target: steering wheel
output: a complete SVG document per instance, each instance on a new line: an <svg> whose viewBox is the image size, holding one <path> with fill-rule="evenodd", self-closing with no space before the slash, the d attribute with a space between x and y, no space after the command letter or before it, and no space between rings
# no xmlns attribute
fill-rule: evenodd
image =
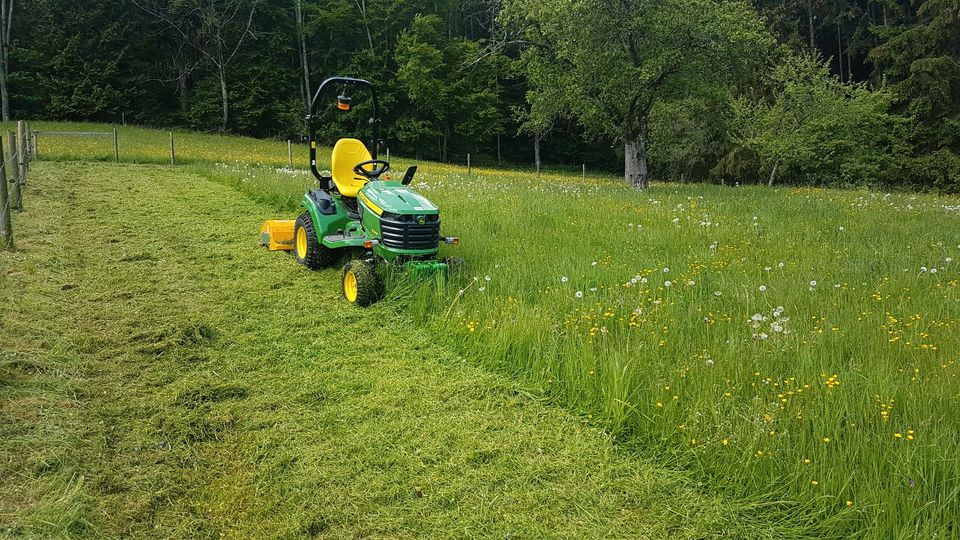
<svg viewBox="0 0 960 540"><path fill-rule="evenodd" d="M390 168L389 162L377 159L372 159L358 163L352 170L357 174L363 176L369 179L376 179ZM368 165L372 165L372 170L367 170L363 168Z"/></svg>

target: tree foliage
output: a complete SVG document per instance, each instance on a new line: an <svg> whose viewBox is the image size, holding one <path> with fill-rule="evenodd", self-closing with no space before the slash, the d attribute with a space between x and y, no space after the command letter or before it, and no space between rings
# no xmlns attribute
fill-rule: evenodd
<svg viewBox="0 0 960 540"><path fill-rule="evenodd" d="M525 48L522 56L531 87L531 115L542 123L551 118L574 118L595 138L624 144L627 181L644 188L647 181L646 145L651 111L658 102L710 93L717 87L732 83L772 44L756 13L748 4L732 1L700 0L634 1L574 0L512 0L505 5L504 20L519 27L531 46Z"/></svg>
<svg viewBox="0 0 960 540"><path fill-rule="evenodd" d="M829 73L829 68L816 57L807 54L790 55L771 72L768 82L773 92L769 99L757 102L741 98L735 102L732 139L734 143L753 152L759 159L763 168L770 170L770 184L777 173L793 181L832 184L869 184L881 181L885 171L889 170L895 119L887 112L893 97L888 90L871 91L863 84L845 84Z"/></svg>
<svg viewBox="0 0 960 540"><path fill-rule="evenodd" d="M384 111L384 134L395 152L462 161L470 151L475 162L499 158L533 165L536 146L544 163L630 172L630 176L709 181L765 182L779 157L778 183L875 183L960 191L960 8L959 0L658 0L35 0L6 2L2 78L12 117L126 122L295 138L302 133L309 87L332 75L363 77L377 85ZM787 122L790 96L783 77L794 69L791 92L807 85L826 118L812 118L796 133L779 132L774 118ZM880 119L878 138L867 144L853 128L858 113ZM797 54L822 58L818 68L798 71ZM333 137L348 128L331 124L326 132ZM749 117L761 123L747 130L742 121ZM783 148L783 140L797 140L797 149Z"/></svg>

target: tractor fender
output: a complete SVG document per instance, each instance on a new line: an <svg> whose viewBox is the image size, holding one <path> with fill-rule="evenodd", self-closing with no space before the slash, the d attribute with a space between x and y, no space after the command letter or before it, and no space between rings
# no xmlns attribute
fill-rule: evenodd
<svg viewBox="0 0 960 540"><path fill-rule="evenodd" d="M309 215L314 225L318 242L322 242L324 237L340 229L345 229L351 220L342 209L328 194L320 190L312 190L302 196L301 205Z"/></svg>

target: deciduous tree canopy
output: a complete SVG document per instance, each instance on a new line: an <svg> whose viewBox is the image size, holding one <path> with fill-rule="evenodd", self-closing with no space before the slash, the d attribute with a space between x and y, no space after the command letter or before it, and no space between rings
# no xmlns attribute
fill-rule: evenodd
<svg viewBox="0 0 960 540"><path fill-rule="evenodd" d="M0 101L5 117L87 120L222 130L258 136L297 137L302 131L309 86L333 74L371 79L383 97L385 135L394 151L432 159L462 160L468 151L476 162L503 160L533 164L535 143L544 163L625 171L627 179L642 188L647 178L745 183L770 181L774 166L776 183L877 184L958 191L960 182L960 0L738 1L700 0L501 0L42 0L4 3L0 7ZM796 116L798 100L811 99L817 107L802 118ZM866 123L874 130L868 142L858 133Z"/></svg>

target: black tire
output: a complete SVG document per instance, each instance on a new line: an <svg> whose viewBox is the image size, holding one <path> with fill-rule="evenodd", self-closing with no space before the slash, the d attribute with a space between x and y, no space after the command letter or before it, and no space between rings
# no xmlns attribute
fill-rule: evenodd
<svg viewBox="0 0 960 540"><path fill-rule="evenodd" d="M319 242L312 219L309 213L305 212L297 218L295 223L294 236L294 255L297 261L312 270L318 270L332 265L335 259L334 251ZM305 233L306 239L305 246L300 243L300 239L301 229ZM305 247L305 253L301 253L302 247Z"/></svg>
<svg viewBox="0 0 960 540"><path fill-rule="evenodd" d="M360 260L351 260L344 266L341 280L344 299L358 306L365 307L377 302L383 295L384 286L372 263ZM348 291L350 274L355 281L355 291Z"/></svg>

